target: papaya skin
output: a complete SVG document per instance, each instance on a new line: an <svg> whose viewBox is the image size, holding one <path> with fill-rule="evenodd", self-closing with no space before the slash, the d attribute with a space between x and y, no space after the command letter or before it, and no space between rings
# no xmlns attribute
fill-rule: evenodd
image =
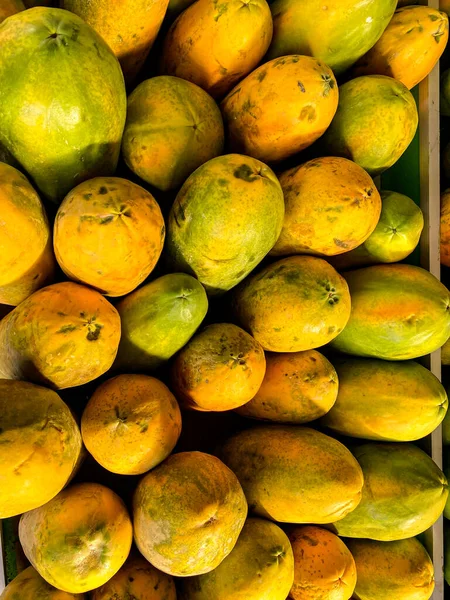
<svg viewBox="0 0 450 600"><path fill-rule="evenodd" d="M175 586L173 578L159 571L155 568L143 558L137 555L131 556L115 576L102 586L91 593L91 600L104 600L132 598L134 600L177 600Z"/></svg>
<svg viewBox="0 0 450 600"><path fill-rule="evenodd" d="M287 535L275 524L265 520L256 518L248 518L235 546L231 552L217 568L210 573L196 577L185 578L181 581L180 600L285 600L292 584L294 573L294 559L292 549Z"/></svg>
<svg viewBox="0 0 450 600"><path fill-rule="evenodd" d="M357 576L355 562L348 548L340 538L331 532L316 526L293 527L288 534L293 549L295 569L294 582L289 596L289 600L347 600L351 598L355 589Z"/></svg>
<svg viewBox="0 0 450 600"><path fill-rule="evenodd" d="M350 316L350 295L345 280L323 259L307 256L293 256L279 260L246 279L234 292L232 300L234 314L243 328L249 331L265 350L277 352L296 352L317 348L328 343L344 329Z"/></svg>
<svg viewBox="0 0 450 600"><path fill-rule="evenodd" d="M36 508L48 502L62 490L69 480L76 467L81 454L82 442L79 429L69 409L55 392L46 388L22 381L0 380L0 519L8 518Z"/></svg>
<svg viewBox="0 0 450 600"><path fill-rule="evenodd" d="M341 156L352 160L373 176L379 175L394 164L408 147L415 135L418 124L418 112L414 97L402 83L384 75L368 75L355 78L340 86L339 91L339 105L334 119L320 142L324 152L336 156Z"/></svg>
<svg viewBox="0 0 450 600"><path fill-rule="evenodd" d="M271 250L280 234L284 215L284 200L281 187L273 171L263 163L250 157L236 154L229 154L212 159L197 169L186 181L179 192L171 209L167 224L166 262L172 271L181 271L196 276L209 295L219 295L235 286L247 276Z"/></svg>
<svg viewBox="0 0 450 600"><path fill-rule="evenodd" d="M336 401L338 390L338 379L336 371L331 363L321 354L314 350L295 353L266 353L266 371L263 382L255 396L246 404L235 410L241 416L282 423L303 424L314 420L326 414Z"/></svg>
<svg viewBox="0 0 450 600"><path fill-rule="evenodd" d="M78 386L97 378L111 367L117 352L120 338L120 318L115 308L96 291L72 282L63 282L46 287L34 293L11 312L0 323L0 377L7 379L25 379L57 389Z"/></svg>
<svg viewBox="0 0 450 600"><path fill-rule="evenodd" d="M322 135L330 124L337 110L339 93L337 83L333 73L324 63L307 56L292 55L273 60L261 66L249 75L231 91L221 104L224 121L228 131L228 142L232 151L247 154L265 162L274 162L282 160L308 147Z"/></svg>
<svg viewBox="0 0 450 600"><path fill-rule="evenodd" d="M158 278L136 290L118 303L117 307L121 320L122 334L114 369L152 371L164 364L179 350L184 347L200 325L207 313L208 301L204 288L195 278L183 273L172 273Z"/></svg>
<svg viewBox="0 0 450 600"><path fill-rule="evenodd" d="M441 206L440 229L440 258L441 264L447 267L450 267L450 189L446 189L441 196Z"/></svg>
<svg viewBox="0 0 450 600"><path fill-rule="evenodd" d="M192 338L177 356L172 367L171 381L175 393L183 402L186 408L203 411L222 411L234 409L245 404L254 397L261 385L266 369L266 362L263 347L241 328L229 323L211 324Z"/></svg>
<svg viewBox="0 0 450 600"><path fill-rule="evenodd" d="M85 594L72 594L57 589L47 583L33 567L28 567L17 575L13 581L6 587L0 597L1 600L16 600L20 598L22 600L86 600Z"/></svg>
<svg viewBox="0 0 450 600"><path fill-rule="evenodd" d="M333 157L325 157L316 159L282 173L279 179L284 193L286 208L282 232L271 252L275 256L298 254L307 254L331 256L349 252L367 240L375 228L379 220L381 211L381 197L371 177L360 167L348 159Z"/></svg>
<svg viewBox="0 0 450 600"><path fill-rule="evenodd" d="M125 475L140 475L153 468L167 457L175 446L181 432L181 415L176 399L167 387L160 380L144 375L127 375L123 374L108 380L99 386L90 399L83 413L81 427L84 443L97 462L110 471Z"/></svg>
<svg viewBox="0 0 450 600"><path fill-rule="evenodd" d="M345 540L355 560L358 576L355 593L357 598L361 600L384 600L388 598L395 598L395 600L430 600L435 586L433 564L425 549L417 539L411 538L406 540L391 542L378 542L370 540Z"/></svg>
<svg viewBox="0 0 450 600"><path fill-rule="evenodd" d="M396 362L348 357L335 359L334 363L339 377L339 389L336 402L329 412L322 418L321 424L335 432L347 436L372 440L404 442L414 441L423 438L433 432L445 417L448 407L447 393L441 383L428 369L413 361Z"/></svg>
<svg viewBox="0 0 450 600"><path fill-rule="evenodd" d="M8 17L18 13L19 12L25 10L25 6L21 0L3 0L0 9L0 24Z"/></svg>
<svg viewBox="0 0 450 600"><path fill-rule="evenodd" d="M37 7L9 17L0 27L0 118L2 123L0 142L28 174L43 196L56 203L60 202L68 192L81 182L96 176L112 176L117 166L126 114L126 96L123 75L116 57L100 36L79 17L67 11L54 8Z"/></svg>
<svg viewBox="0 0 450 600"><path fill-rule="evenodd" d="M72 593L83 593L94 589L106 583L123 565L130 551L132 542L132 524L122 500L111 490L97 483L82 483L69 487L44 506L22 515L19 525L19 538L27 558L45 580L59 589Z"/></svg>
<svg viewBox="0 0 450 600"><path fill-rule="evenodd" d="M300 426L284 426L270 424L239 432L227 440L219 452L220 457L236 474L243 487L251 511L259 516L286 523L329 523L343 518L360 503L363 483L363 475L358 463L346 447L336 440L315 430Z"/></svg>
<svg viewBox="0 0 450 600"><path fill-rule="evenodd" d="M38 289L51 282L54 276L55 262L52 246L50 229L46 213L39 197L25 176L12 166L0 162L0 204L2 216L2 234L0 240L0 253L2 257L2 270L0 276L0 303L16 306ZM28 242L23 245L23 239Z"/></svg>
<svg viewBox="0 0 450 600"><path fill-rule="evenodd" d="M165 224L160 208L153 196L143 188L125 179L115 178L94 178L79 185L66 196L56 215L54 231L54 245L56 257L62 269L69 278L94 288L107 296L122 296L132 291L147 278L154 268L162 252L165 235Z"/></svg>
<svg viewBox="0 0 450 600"><path fill-rule="evenodd" d="M169 0L115 0L111 2L107 0L60 0L60 7L75 13L94 29L104 39L120 62L125 78L128 83L132 82L141 69L150 51L158 33L166 12Z"/></svg>
<svg viewBox="0 0 450 600"><path fill-rule="evenodd" d="M158 569L171 575L182 577L205 574L215 569L232 550L244 525L248 509L243 491L235 475L216 457L200 452L184 452L171 456L144 477L137 486L133 501L135 543L142 555Z"/></svg>
<svg viewBox="0 0 450 600"><path fill-rule="evenodd" d="M418 535L433 525L441 515L444 509L448 495L448 483L444 474L427 454L412 444L400 443L389 443L381 444L369 443L353 448L353 454L360 464L364 475L364 483L361 502L352 513L333 525L338 535L350 538L366 538L385 542L405 539Z"/></svg>
<svg viewBox="0 0 450 600"><path fill-rule="evenodd" d="M240 80L255 68L264 56L271 42L273 29L271 13L266 0L220 0L199 0L190 6L178 17L169 30L164 41L160 65L160 73L179 77L197 84L215 98L221 98Z"/></svg>
<svg viewBox="0 0 450 600"><path fill-rule="evenodd" d="M210 159L222 154L224 143L224 134L223 123L219 108L211 97L197 85L177 77L162 76L149 79L141 83L131 94L128 100L127 118L122 145L123 156L130 169L144 180L163 192L180 187L192 172Z"/></svg>
<svg viewBox="0 0 450 600"><path fill-rule="evenodd" d="M379 40L356 64L354 70L354 76L377 74L389 76L403 83L410 90L428 76L440 58L448 42L449 26L447 14L427 6L407 6L396 11L392 19Z"/></svg>
<svg viewBox="0 0 450 600"><path fill-rule="evenodd" d="M441 347L450 335L450 293L433 275L421 268L405 264L373 265L372 266L345 273L345 278L349 286L352 303L351 316L345 329L331 343L333 348L348 354L394 361L412 359L431 353Z"/></svg>

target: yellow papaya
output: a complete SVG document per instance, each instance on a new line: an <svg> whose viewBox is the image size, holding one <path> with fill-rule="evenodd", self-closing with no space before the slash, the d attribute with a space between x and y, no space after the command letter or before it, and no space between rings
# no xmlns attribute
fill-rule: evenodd
<svg viewBox="0 0 450 600"><path fill-rule="evenodd" d="M9 584L0 595L0 600L85 600L85 594L74 594L59 590L47 583L32 566L19 573Z"/></svg>

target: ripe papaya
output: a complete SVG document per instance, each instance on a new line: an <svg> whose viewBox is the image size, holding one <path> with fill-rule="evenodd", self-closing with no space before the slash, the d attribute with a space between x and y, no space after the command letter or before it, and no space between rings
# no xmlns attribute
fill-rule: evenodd
<svg viewBox="0 0 450 600"><path fill-rule="evenodd" d="M18 574L13 581L11 581L0 595L0 600L16 600L20 598L20 600L85 600L86 596L83 594L74 594L65 592L57 589L46 582L33 567L30 566Z"/></svg>

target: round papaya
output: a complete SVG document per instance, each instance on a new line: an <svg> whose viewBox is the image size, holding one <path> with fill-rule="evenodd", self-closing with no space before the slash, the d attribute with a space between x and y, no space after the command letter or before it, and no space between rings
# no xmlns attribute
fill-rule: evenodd
<svg viewBox="0 0 450 600"><path fill-rule="evenodd" d="M107 0L60 0L60 7L75 13L94 29L105 41L119 60L125 77L128 83L132 82L144 64L159 31L167 9L169 0L115 0L111 2Z"/></svg>
<svg viewBox="0 0 450 600"><path fill-rule="evenodd" d="M380 218L381 206L380 195L371 177L358 165L344 158L326 157L312 160L300 166L282 173L279 179L284 193L285 201L285 216L282 230L277 242L271 252L272 255L311 254L331 256L349 252L364 242L374 230Z"/></svg>
<svg viewBox="0 0 450 600"><path fill-rule="evenodd" d="M440 260L443 265L450 268L450 188L447 188L441 196L440 223Z"/></svg>
<svg viewBox="0 0 450 600"><path fill-rule="evenodd" d="M354 70L355 76L377 74L391 77L403 83L410 90L428 76L440 58L447 44L449 35L448 15L429 6L407 6L397 10L379 40L357 63Z"/></svg>
<svg viewBox="0 0 450 600"><path fill-rule="evenodd" d="M414 137L418 124L418 112L414 97L404 84L392 78L381 75L369 75L355 78L339 87L339 104L336 115L321 142L325 151L333 155L351 159L373 176L380 174L393 165L405 151Z"/></svg>
<svg viewBox="0 0 450 600"><path fill-rule="evenodd" d="M228 133L228 140L232 151L247 154L265 162L280 161L308 147L322 135L331 123L337 109L339 93L336 80L330 68L316 59L306 56L292 55L273 60L261 66L237 85L222 102L221 107Z"/></svg>
<svg viewBox="0 0 450 600"><path fill-rule="evenodd" d="M450 69L446 69L441 73L440 84L440 114L444 116L450 116Z"/></svg>
<svg viewBox="0 0 450 600"><path fill-rule="evenodd" d="M294 582L289 597L292 600L349 600L354 592L357 578L355 562L348 548L340 538L331 532L316 526L303 526L294 528L288 533L294 555Z"/></svg>
<svg viewBox="0 0 450 600"><path fill-rule="evenodd" d="M339 388L336 402L329 412L323 417L321 424L342 435L372 440L406 442L421 439L435 430L443 420L448 408L448 400L446 391L438 379L428 369L413 361L394 362L370 359L348 358L335 358L334 363L339 379Z"/></svg>
<svg viewBox="0 0 450 600"><path fill-rule="evenodd" d="M260 342L265 350L280 352L295 352L317 348L328 343L344 329L350 316L350 294L345 280L324 259L308 256L292 256L273 263L247 279L235 292L232 300L234 312L241 325L251 333L256 340Z"/></svg>
<svg viewBox="0 0 450 600"><path fill-rule="evenodd" d="M102 586L91 593L91 600L111 600L115 599L120 600L130 599L135 600L177 600L175 585L172 577L159 571L144 559L140 556L136 555L129 558L124 565L115 576Z"/></svg>
<svg viewBox="0 0 450 600"><path fill-rule="evenodd" d="M5 147L29 174L40 191L49 199L58 202L80 182L99 175L113 175L117 165L126 113L126 96L123 76L119 63L105 41L79 17L67 11L43 7L21 12L9 18L0 28L0 144Z"/></svg>
<svg viewBox="0 0 450 600"><path fill-rule="evenodd" d="M233 409L243 405L253 398L260 388L266 369L266 362L263 348L252 336L234 324L221 323L210 325L193 337L177 356L172 367L172 385L175 393L187 408L203 411L224 411Z"/></svg>
<svg viewBox="0 0 450 600"><path fill-rule="evenodd" d="M383 541L401 540L420 534L433 525L443 512L448 495L448 483L444 474L427 454L412 444L399 443L383 444L367 443L352 450L362 469L364 476L364 484L361 501L355 510L333 525L340 536L352 538L365 538Z"/></svg>
<svg viewBox="0 0 450 600"><path fill-rule="evenodd" d="M349 252L332 258L330 262L339 270L380 263L391 263L401 261L411 254L418 245L424 226L424 216L419 206L410 198L400 193L389 191L381 191L382 206L380 219L373 232L362 245Z"/></svg>
<svg viewBox="0 0 450 600"><path fill-rule="evenodd" d="M123 156L129 168L140 177L158 189L166 191L180 187L191 173L204 163L222 153L224 144L224 131L222 118L218 106L208 94L195 84L177 77L162 76L149 79L143 82L133 91L128 100L128 110L122 145Z"/></svg>
<svg viewBox="0 0 450 600"><path fill-rule="evenodd" d="M78 386L97 378L110 368L116 355L120 338L120 318L115 308L98 292L72 282L62 282L44 288L34 293L11 312L0 323L0 377L6 379L25 379L57 389Z"/></svg>
<svg viewBox="0 0 450 600"><path fill-rule="evenodd" d="M81 452L82 443L79 429L68 407L55 392L43 387L22 381L0 380L0 518L3 519L23 513L43 505L57 495L67 483L75 469Z"/></svg>
<svg viewBox="0 0 450 600"><path fill-rule="evenodd" d="M352 0L331 0L325 4L312 0L276 0L271 6L274 24L273 40L268 55L272 58L295 53L313 56L324 62L338 75L345 71L377 42L388 24L396 8L396 0L367 0L363 2ZM316 31L320 23L320 34Z"/></svg>
<svg viewBox="0 0 450 600"><path fill-rule="evenodd" d="M0 600L85 600L85 594L74 594L59 590L47 583L34 568L30 566L16 576L9 584L0 595Z"/></svg>
<svg viewBox="0 0 450 600"><path fill-rule="evenodd" d="M137 475L142 474L153 468L165 459L173 451L181 432L181 415L177 401L166 385L157 379L144 375L127 375L123 374L107 380L97 388L87 405L82 415L81 428L84 443L87 449L101 466L115 473L126 475Z"/></svg>
<svg viewBox="0 0 450 600"><path fill-rule="evenodd" d="M181 582L180 600L286 600L294 578L294 559L291 545L287 536L276 524L257 518L249 518L246 522L235 546L231 552L215 570L209 573L195 577L184 578Z"/></svg>
<svg viewBox="0 0 450 600"><path fill-rule="evenodd" d="M351 315L346 328L330 343L334 348L344 353L390 360L403 360L416 358L430 353L441 347L450 335L450 292L433 275L420 267L404 264L374 265L344 274L349 287L352 302Z"/></svg>
<svg viewBox="0 0 450 600"><path fill-rule="evenodd" d="M237 433L226 441L220 452L221 458L236 474L243 487L250 509L257 515L280 522L295 523L330 523L345 516L356 508L361 499L363 476L359 464L346 447L336 440L313 429L299 426L271 425L257 427Z"/></svg>
<svg viewBox="0 0 450 600"><path fill-rule="evenodd" d="M165 233L164 220L159 206L151 194L140 186L125 179L115 178L95 178L80 184L66 196L60 207L56 216L54 230L54 246L56 257L61 268L68 277L96 289L102 293L111 296L122 296L132 291L147 278L157 263L163 248Z"/></svg>
<svg viewBox="0 0 450 600"><path fill-rule="evenodd" d="M216 568L233 549L246 520L248 507L240 484L233 472L216 457L200 452L184 452L171 456L144 477L137 487L133 501L135 541L142 555L157 568L165 573L182 577L205 574Z"/></svg>
<svg viewBox="0 0 450 600"><path fill-rule="evenodd" d="M21 0L3 0L0 9L0 24L8 17L18 13L19 12L25 10L25 6Z"/></svg>
<svg viewBox="0 0 450 600"><path fill-rule="evenodd" d="M53 277L55 265L50 229L46 213L39 197L25 176L12 166L0 162L0 208L2 216L0 243L0 254L2 258L2 269L0 275L0 303L16 306L38 289L49 282Z"/></svg>
<svg viewBox="0 0 450 600"><path fill-rule="evenodd" d="M178 194L169 214L166 251L168 261L173 270L179 270L195 275L210 294L224 293L236 285L249 274L273 247L281 231L284 214L284 199L282 189L273 171L263 163L247 156L231 154L212 159L197 169L187 180Z"/></svg>
<svg viewBox="0 0 450 600"><path fill-rule="evenodd" d="M173 75L197 84L215 98L223 97L236 83L255 68L264 56L271 42L273 29L271 12L266 0L254 0L250 1L232 0L198 0L187 8L176 20L168 31L163 46L160 67L161 74Z"/></svg>
<svg viewBox="0 0 450 600"><path fill-rule="evenodd" d="M43 506L23 514L19 524L19 536L22 547L29 561L46 581L57 588L70 593L81 593L92 590L106 583L120 568L125 562L131 549L132 539L132 525L125 506L120 498L108 488L96 483L81 483L70 487L60 493L52 500Z"/></svg>
<svg viewBox="0 0 450 600"><path fill-rule="evenodd" d="M149 371L154 370L168 360L189 341L205 317L208 309L208 299L203 286L195 279L189 275L181 273L172 273L160 277L138 289L119 302L117 307L121 320L122 334L114 368Z"/></svg>
<svg viewBox="0 0 450 600"><path fill-rule="evenodd" d="M346 540L355 560L358 575L355 593L358 600L384 600L391 598L397 600L429 600L433 593L435 585L434 576L434 569L432 561L422 544L414 538L391 542L380 542L369 540Z"/></svg>
<svg viewBox="0 0 450 600"><path fill-rule="evenodd" d="M291 353L266 353L266 372L261 386L254 397L246 404L235 410L239 414L246 417L283 423L303 424L314 420L326 414L336 401L338 390L338 379L335 369L325 356L314 350Z"/></svg>

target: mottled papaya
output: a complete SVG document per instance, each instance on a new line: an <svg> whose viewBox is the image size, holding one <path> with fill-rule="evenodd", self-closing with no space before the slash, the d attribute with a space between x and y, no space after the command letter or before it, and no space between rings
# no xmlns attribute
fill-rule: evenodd
<svg viewBox="0 0 450 600"><path fill-rule="evenodd" d="M233 549L245 522L248 508L242 488L233 472L216 457L200 452L183 452L171 456L144 477L140 482L134 495L133 504L135 541L141 553L157 568L166 573L182 577L205 574L216 568Z"/></svg>
<svg viewBox="0 0 450 600"><path fill-rule="evenodd" d="M160 208L152 195L142 187L125 179L115 178L97 178L84 182L71 191L65 198L60 207L56 216L54 230L54 247L57 260L62 269L68 277L96 289L102 293L111 296L122 296L132 291L147 278L157 263L163 248L165 233L165 224Z"/></svg>
<svg viewBox="0 0 450 600"><path fill-rule="evenodd" d="M339 93L336 80L330 68L316 59L306 56L292 55L273 60L261 66L248 76L234 88L222 102L221 107L228 133L228 141L232 151L247 154L265 162L280 161L308 147L322 135L331 123L337 109Z"/></svg>
<svg viewBox="0 0 450 600"><path fill-rule="evenodd" d="M360 503L363 484L363 476L359 464L346 447L336 440L313 429L300 426L267 425L257 427L237 433L226 441L219 453L222 459L236 474L243 487L251 511L260 516L280 522L295 523L329 523L343 518Z"/></svg>
<svg viewBox="0 0 450 600"><path fill-rule="evenodd" d="M70 593L81 593L92 590L106 583L123 565L130 551L132 542L132 524L124 504L120 498L108 488L96 483L81 483L70 487L60 493L52 500L43 506L23 514L19 524L19 536L22 547L29 561L46 581L57 588Z"/></svg>
<svg viewBox="0 0 450 600"><path fill-rule="evenodd" d="M250 332L262 345L264 349L277 352L294 352L317 348L328 343L344 329L350 316L350 294L345 280L323 259L307 256L292 256L271 264L245 280L234 293L232 301L234 314L242 326Z"/></svg>
<svg viewBox="0 0 450 600"><path fill-rule="evenodd" d="M29 567L17 575L17 576L4 590L0 595L0 600L85 600L85 595L68 593L57 589L46 582L33 567Z"/></svg>
<svg viewBox="0 0 450 600"><path fill-rule="evenodd" d="M128 100L128 110L122 145L122 150L125 161L131 170L144 180L160 190L166 191L180 187L192 172L210 159L222 154L224 143L224 131L222 118L218 106L208 94L195 84L177 77L161 76L144 81L133 91Z"/></svg>

